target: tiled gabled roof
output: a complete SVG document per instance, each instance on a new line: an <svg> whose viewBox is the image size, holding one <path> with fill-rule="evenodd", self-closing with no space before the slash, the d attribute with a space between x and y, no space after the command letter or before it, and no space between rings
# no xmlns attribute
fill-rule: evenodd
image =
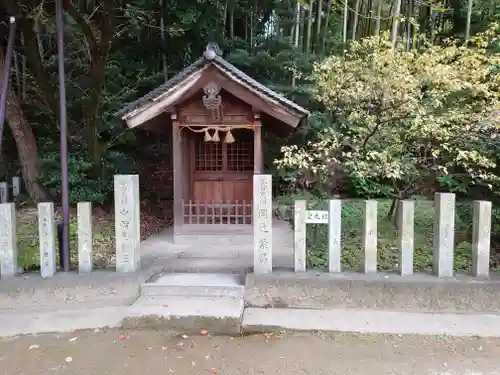
<svg viewBox="0 0 500 375"><path fill-rule="evenodd" d="M221 56L209 48L214 45L209 43L203 56L177 74L169 80L140 98L124 106L117 114L122 117L126 117L129 113L149 104L188 77L192 74L210 64L212 64L231 75L235 81L238 81L251 87L262 94L288 108L298 113L304 117L309 115L309 111L291 101L282 95L266 87L255 80L230 63L223 59Z"/></svg>

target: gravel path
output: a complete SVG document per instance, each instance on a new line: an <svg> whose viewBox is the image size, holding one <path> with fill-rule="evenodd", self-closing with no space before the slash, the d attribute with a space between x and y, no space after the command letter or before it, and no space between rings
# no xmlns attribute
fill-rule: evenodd
<svg viewBox="0 0 500 375"><path fill-rule="evenodd" d="M30 336L0 341L0 374L10 375L69 374L103 375L172 374L188 375L207 374L249 375L258 374L314 375L321 374L335 375L420 374L447 374L500 375L500 340L491 340L470 338L329 334L293 333L279 332L240 338L201 336L184 337L157 331L140 331L130 332L115 330L76 332L70 334Z"/></svg>

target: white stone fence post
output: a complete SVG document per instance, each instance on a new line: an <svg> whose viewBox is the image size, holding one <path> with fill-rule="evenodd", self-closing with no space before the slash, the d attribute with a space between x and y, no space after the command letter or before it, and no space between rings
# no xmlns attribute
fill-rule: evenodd
<svg viewBox="0 0 500 375"><path fill-rule="evenodd" d="M0 183L0 204L3 203L8 203L9 201L9 183L4 181ZM19 196L20 192L21 181L20 177L16 176L15 175L12 179L11 187L12 189L12 197L15 198Z"/></svg>
<svg viewBox="0 0 500 375"><path fill-rule="evenodd" d="M77 234L78 242L78 270L80 274L84 274L92 272L93 268L93 242L92 231L92 206L91 202L79 202L77 206L77 220L78 230Z"/></svg>
<svg viewBox="0 0 500 375"><path fill-rule="evenodd" d="M17 236L16 231L16 216L15 205L12 203L2 203L0 206L0 278L4 279L16 276L18 269Z"/></svg>
<svg viewBox="0 0 500 375"><path fill-rule="evenodd" d="M341 201L333 198L329 203L328 211L307 210L307 203L304 199L296 201L294 207L294 272L305 272L307 263L307 224L328 224L328 269L330 273L341 272ZM434 203L436 216L434 221L433 272L437 277L453 277L453 271L455 218L455 195L451 193L436 193ZM491 210L491 202L481 201L475 201L473 205L474 209L472 248L472 275L478 277L488 277L490 262ZM403 276L411 276L414 272L414 201L405 200L399 202L397 244L399 256L398 264L399 274ZM365 211L363 225L363 247L361 257L361 272L366 273L377 273L377 201L367 199L364 203Z"/></svg>
<svg viewBox="0 0 500 375"><path fill-rule="evenodd" d="M139 175L114 175L115 212L116 257L116 271L124 273L135 272L140 269L140 207L139 184Z"/></svg>
<svg viewBox="0 0 500 375"><path fill-rule="evenodd" d="M40 273L42 278L52 277L56 272L56 227L54 215L54 205L52 202L38 203L39 242L40 250Z"/></svg>
<svg viewBox="0 0 500 375"><path fill-rule="evenodd" d="M254 273L258 274L271 273L273 264L272 255L273 236L272 235L272 175L253 175L253 212L252 216L253 230L254 268Z"/></svg>

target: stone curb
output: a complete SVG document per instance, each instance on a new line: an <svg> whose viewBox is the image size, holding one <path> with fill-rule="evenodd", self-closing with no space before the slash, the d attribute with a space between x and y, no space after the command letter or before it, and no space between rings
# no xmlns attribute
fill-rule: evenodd
<svg viewBox="0 0 500 375"><path fill-rule="evenodd" d="M481 337L500 337L500 315L492 314L417 313L394 311L360 310L350 309L321 310L317 309L299 309L277 308L264 309L260 308L247 308L244 312L242 323L242 332L249 333L267 332L280 329L285 330L367 333L386 334L437 335Z"/></svg>
<svg viewBox="0 0 500 375"><path fill-rule="evenodd" d="M395 274L374 274L348 273L326 274L311 272L298 273L286 272L273 272L273 274L265 275L247 274L245 286L245 301L247 307L264 308L317 309L329 310L338 309L361 309L411 312L462 313L495 314L500 313L500 279L496 277L486 280L474 279L470 277L438 278L424 273L406 277Z"/></svg>
<svg viewBox="0 0 500 375"><path fill-rule="evenodd" d="M102 328L147 329L160 329L194 333L201 328L213 333L225 335L249 334L274 330L325 331L389 334L435 335L492 337L500 337L500 315L492 314L411 313L407 312L346 309L342 310L288 309L245 308L241 321L229 321L210 317L188 316L164 318L147 316L141 317L131 314L130 306L122 306L80 310L73 310L39 313L0 313L0 337L60 332Z"/></svg>
<svg viewBox="0 0 500 375"><path fill-rule="evenodd" d="M118 307L105 307L101 308L43 312L21 313L17 312L9 313L0 313L0 337L9 337L21 335L25 335L60 332L69 332L77 330L81 330L101 328L111 328L120 327L123 319L128 313L129 306L122 306Z"/></svg>

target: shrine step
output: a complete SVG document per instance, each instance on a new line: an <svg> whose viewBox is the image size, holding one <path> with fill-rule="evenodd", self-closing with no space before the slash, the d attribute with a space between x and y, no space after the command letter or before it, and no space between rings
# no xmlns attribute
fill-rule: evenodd
<svg viewBox="0 0 500 375"><path fill-rule="evenodd" d="M128 329L151 329L166 330L183 333L200 333L203 329L212 334L238 335L241 331L241 324L244 307L244 298L175 296L145 296L139 298L134 304L122 322L122 327Z"/></svg>
<svg viewBox="0 0 500 375"><path fill-rule="evenodd" d="M186 297L222 297L230 299L242 299L244 295L243 275L205 273L201 274L195 273L171 273L169 274L160 274L155 276L141 286L141 295L145 297L161 297L175 296Z"/></svg>

